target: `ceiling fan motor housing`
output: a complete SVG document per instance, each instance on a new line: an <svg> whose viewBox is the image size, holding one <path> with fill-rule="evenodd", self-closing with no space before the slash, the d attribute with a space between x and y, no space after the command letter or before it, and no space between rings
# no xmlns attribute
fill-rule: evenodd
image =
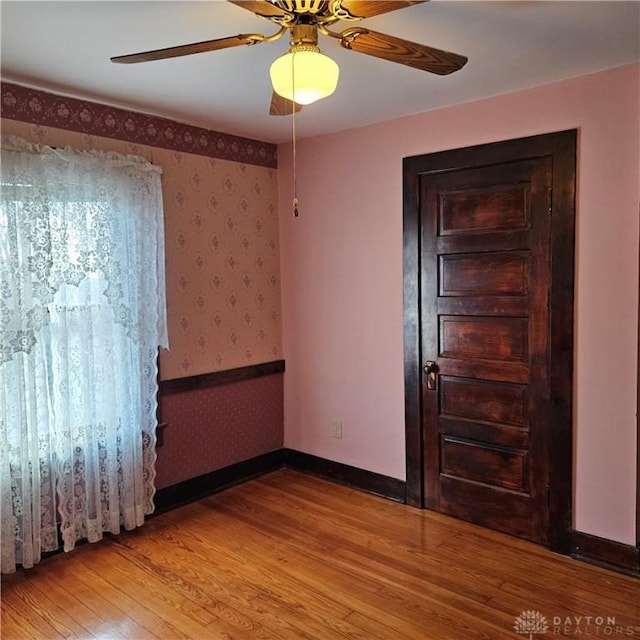
<svg viewBox="0 0 640 640"><path fill-rule="evenodd" d="M318 30L316 25L306 24L297 24L291 28L290 46L299 50L317 50L318 36Z"/></svg>

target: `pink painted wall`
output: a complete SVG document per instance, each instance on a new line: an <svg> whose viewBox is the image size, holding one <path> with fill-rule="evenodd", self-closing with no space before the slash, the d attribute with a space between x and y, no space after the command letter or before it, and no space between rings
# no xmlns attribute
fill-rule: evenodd
<svg viewBox="0 0 640 640"><path fill-rule="evenodd" d="M299 142L297 152L297 176L300 218L291 217L291 147L284 144L279 150L279 184L284 350L287 366L285 378L285 446L401 479L405 477L403 386L402 217L402 157L572 128L579 128L578 170L574 450L574 527L580 531L635 545L637 341L638 323L638 258L640 175L640 65L636 64L545 86ZM342 419L344 438L330 438L331 420Z"/></svg>

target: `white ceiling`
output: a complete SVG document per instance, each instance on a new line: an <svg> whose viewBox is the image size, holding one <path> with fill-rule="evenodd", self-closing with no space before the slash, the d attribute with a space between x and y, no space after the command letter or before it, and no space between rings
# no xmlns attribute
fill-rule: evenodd
<svg viewBox="0 0 640 640"><path fill-rule="evenodd" d="M271 142L287 141L291 136L291 118L268 116L270 95L269 64L287 49L287 40L132 65L115 65L108 60L113 56L250 32L275 33L275 25L223 0L205 1L50 1L1 0L1 79L169 118L210 129ZM640 2L480 1L434 0L358 23L403 38L469 56L469 63L459 72L442 77L342 49L331 39L321 37L320 48L338 62L342 73L335 95L305 108L296 117L297 135L306 137L377 122L568 78L640 60ZM354 23L338 23L333 30L343 30Z"/></svg>

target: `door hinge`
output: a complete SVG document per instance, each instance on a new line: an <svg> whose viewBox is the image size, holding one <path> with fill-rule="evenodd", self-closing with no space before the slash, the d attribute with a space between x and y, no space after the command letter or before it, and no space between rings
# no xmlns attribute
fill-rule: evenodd
<svg viewBox="0 0 640 640"><path fill-rule="evenodd" d="M548 193L548 215L552 215L553 192L553 188L549 188Z"/></svg>
<svg viewBox="0 0 640 640"><path fill-rule="evenodd" d="M546 491L547 509L550 510L551 508L551 497L550 486L548 483L546 486Z"/></svg>

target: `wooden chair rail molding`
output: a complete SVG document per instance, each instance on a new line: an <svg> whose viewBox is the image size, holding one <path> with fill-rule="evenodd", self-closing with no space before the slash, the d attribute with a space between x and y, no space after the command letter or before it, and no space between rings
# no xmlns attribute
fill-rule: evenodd
<svg viewBox="0 0 640 640"><path fill-rule="evenodd" d="M274 361L216 372L167 380L160 380L159 385L159 392L161 396L170 394L207 388L280 373L285 371L285 360L280 360Z"/></svg>

